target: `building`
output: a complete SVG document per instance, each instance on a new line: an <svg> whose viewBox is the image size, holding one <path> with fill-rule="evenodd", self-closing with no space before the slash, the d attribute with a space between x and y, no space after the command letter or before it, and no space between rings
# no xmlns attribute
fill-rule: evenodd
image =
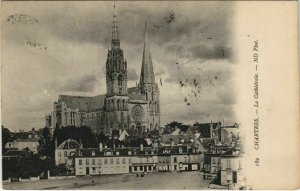
<svg viewBox="0 0 300 191"><path fill-rule="evenodd" d="M242 157L230 156L223 156L220 158L221 164L221 185L224 186L229 185L236 189L240 189L241 187L245 187L245 175L244 170L245 166L244 165L244 161Z"/></svg>
<svg viewBox="0 0 300 191"><path fill-rule="evenodd" d="M198 151L197 150L196 148L188 145L175 145L177 146L162 147L159 149L158 154L158 171L187 171L200 170L201 164L202 162L203 164L203 153Z"/></svg>
<svg viewBox="0 0 300 191"><path fill-rule="evenodd" d="M117 22L117 17L114 6L111 47L108 50L106 64L106 94L89 97L83 96L60 95L58 101L54 101L53 110L51 113L51 120L46 120L51 122L51 127L54 128L57 126L80 126L85 125L90 126L95 132L103 132L110 135L113 130L132 129L140 133L155 129L159 129L160 125L160 102L159 87L155 80L154 69L151 56L150 45L147 33L147 23L145 27L143 54L140 80L135 87L127 87L127 62L120 44L119 33Z"/></svg>
<svg viewBox="0 0 300 191"><path fill-rule="evenodd" d="M57 147L56 146L55 153L55 164L57 165L61 164L65 164L68 168L72 167L73 163L73 161L68 158L73 154L79 149L80 145L77 141L68 139L69 140L66 140Z"/></svg>
<svg viewBox="0 0 300 191"><path fill-rule="evenodd" d="M9 150L22 150L27 148L28 149L34 153L37 153L37 148L39 144L38 141L40 136L38 132L33 128L32 130L27 132L21 131L18 133L14 133L13 136L14 140L6 143L5 148Z"/></svg>
<svg viewBox="0 0 300 191"><path fill-rule="evenodd" d="M156 149L149 147L145 148L141 145L140 147L134 148L104 148L100 142L99 148L95 148L89 149L88 148L80 149L78 151L73 157L75 161L75 170L77 176L86 175L91 175L114 174L134 173L157 172L157 153Z"/></svg>

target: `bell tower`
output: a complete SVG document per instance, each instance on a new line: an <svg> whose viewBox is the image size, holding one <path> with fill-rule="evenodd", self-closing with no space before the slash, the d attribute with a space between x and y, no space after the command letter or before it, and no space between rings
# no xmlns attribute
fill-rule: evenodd
<svg viewBox="0 0 300 191"><path fill-rule="evenodd" d="M145 23L144 43L143 52L142 64L140 80L139 86L141 90L141 92L145 95L148 106L148 114L149 124L148 128L151 130L160 128L160 95L158 85L155 81L155 77L153 64L151 55L150 44L148 37L147 30L147 23Z"/></svg>
<svg viewBox="0 0 300 191"><path fill-rule="evenodd" d="M112 28L112 33L111 48L108 50L106 64L106 82L107 92L105 100L106 122L106 133L110 133L114 130L117 130L125 128L128 126L128 102L127 77L127 63L124 58L123 51L120 46L119 33L117 21L116 7L114 3L113 21Z"/></svg>

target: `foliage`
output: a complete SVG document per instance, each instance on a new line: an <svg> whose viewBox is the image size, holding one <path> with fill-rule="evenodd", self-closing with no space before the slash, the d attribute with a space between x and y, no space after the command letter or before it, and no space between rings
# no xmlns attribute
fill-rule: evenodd
<svg viewBox="0 0 300 191"><path fill-rule="evenodd" d="M11 132L10 133L9 129L3 127L5 126L2 126L2 154L4 154L7 150L5 148L5 144L6 146L7 142L9 142L13 140Z"/></svg>
<svg viewBox="0 0 300 191"><path fill-rule="evenodd" d="M83 147L97 147L98 145L96 136L89 127L85 126L78 127L72 126L68 126L64 127L59 127L55 128L53 135L53 144L57 139L57 145L59 145L64 141L68 139L72 139L78 141L78 142L83 144Z"/></svg>
<svg viewBox="0 0 300 191"><path fill-rule="evenodd" d="M16 157L9 158L7 159L3 159L3 179L7 179L8 177L17 178L21 177L22 178L36 177L40 175L41 173L46 172L55 166L54 164L54 160L48 158L44 159L41 159L38 154L35 154L28 150L24 150L24 152L23 152Z"/></svg>
<svg viewBox="0 0 300 191"><path fill-rule="evenodd" d="M50 157L54 157L54 148L53 143L51 138L51 134L49 129L50 128L46 127L42 129L40 139L38 140L38 144L39 143L37 148L38 152L39 155L42 156Z"/></svg>
<svg viewBox="0 0 300 191"><path fill-rule="evenodd" d="M179 128L180 131L186 131L188 127L188 126L176 121L173 121L173 122L166 124L165 127L163 134L169 134L175 131L177 127L178 128Z"/></svg>

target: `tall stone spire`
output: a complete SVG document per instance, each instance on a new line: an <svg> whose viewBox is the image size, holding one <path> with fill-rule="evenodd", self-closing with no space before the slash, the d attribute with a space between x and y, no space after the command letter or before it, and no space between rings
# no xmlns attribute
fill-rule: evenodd
<svg viewBox="0 0 300 191"><path fill-rule="evenodd" d="M155 83L155 79L152 60L151 54L150 45L148 41L147 28L147 23L145 23L145 29L144 42L144 46L142 62L142 67L141 71L140 84L142 85Z"/></svg>
<svg viewBox="0 0 300 191"><path fill-rule="evenodd" d="M115 1L114 3L113 19L112 33L112 37L111 46L113 48L120 48L119 32L118 30L117 19L116 10Z"/></svg>

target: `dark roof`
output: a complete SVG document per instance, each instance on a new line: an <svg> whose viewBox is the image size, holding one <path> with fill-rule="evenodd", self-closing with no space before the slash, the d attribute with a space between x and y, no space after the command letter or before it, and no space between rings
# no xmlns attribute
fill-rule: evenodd
<svg viewBox="0 0 300 191"><path fill-rule="evenodd" d="M214 145L214 140L215 142L214 138L200 138L200 142L206 151L207 150L209 149L211 145Z"/></svg>
<svg viewBox="0 0 300 191"><path fill-rule="evenodd" d="M200 133L201 133L202 138L203 137L208 138L210 137L210 131L211 125L213 129L215 129L219 126L217 125L221 125L220 121L215 123L197 123L195 124L191 127L190 127L193 134Z"/></svg>
<svg viewBox="0 0 300 191"><path fill-rule="evenodd" d="M124 148L114 148L116 149L110 148L103 148L103 152L102 150L101 152L99 148L86 148L80 149L75 153L74 157L80 158L83 157L97 157L106 156L108 157L113 156L127 156L144 155L156 155L157 153L156 149L155 149L151 147L144 147L142 151L140 148L141 147L128 147ZM111 152L111 154L109 156L107 153L107 152ZM131 155L128 154L128 151L131 151ZM119 152L119 154L117 155L117 152ZM152 153L151 151L153 151L153 154Z"/></svg>
<svg viewBox="0 0 300 191"><path fill-rule="evenodd" d="M73 109L77 109L77 107L80 111L87 112L95 111L103 109L105 97L106 97L106 94L101 94L103 95L93 96L95 97L81 96L63 95L59 95L59 97L58 101L60 102L64 102L67 106L68 108Z"/></svg>
<svg viewBox="0 0 300 191"><path fill-rule="evenodd" d="M80 145L79 144L76 140L72 140L68 139L69 140L66 140L57 147L56 149L78 149Z"/></svg>
<svg viewBox="0 0 300 191"><path fill-rule="evenodd" d="M24 150L11 150L7 151L4 155L3 153L3 157L17 157L28 153L28 151Z"/></svg>

